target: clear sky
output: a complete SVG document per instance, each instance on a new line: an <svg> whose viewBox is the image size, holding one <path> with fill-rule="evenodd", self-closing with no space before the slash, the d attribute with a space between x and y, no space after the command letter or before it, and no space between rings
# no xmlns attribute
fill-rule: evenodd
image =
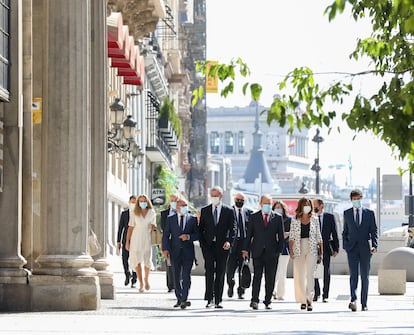
<svg viewBox="0 0 414 335"><path fill-rule="evenodd" d="M255 0L254 2L245 0L207 0L207 59L226 63L239 57L248 64L252 72L249 82L258 82L264 86L260 104L269 106L273 96L278 92L277 85L289 71L296 67L305 66L312 68L315 73L331 72L350 72L354 73L370 68L368 61L356 62L349 59L349 54L355 49L356 39L369 36L369 24L355 23L349 14L343 14L330 23L322 11L334 0ZM334 173L338 182L342 184L349 180L348 159L352 161L352 184L367 186L376 176L376 168L381 167L381 174L398 174L397 167L404 165L391 157L391 149L371 134L357 134L355 141L351 140L355 134L344 124L338 124L341 128L341 133L334 132L328 135L327 129L322 129L321 134L325 140L320 146L320 163L322 167L321 176ZM208 94L207 103L208 107L230 106L244 106L250 103L250 98L242 95L240 85L233 95L225 99L216 94ZM382 82L377 79L364 77L353 81L353 86L363 93L373 93ZM326 83L333 79L342 78L338 75L318 75L315 80ZM311 158L316 156L316 144L310 142ZM329 165L343 164L347 166L340 170L330 169ZM338 108L338 112L350 106L351 99ZM310 136L316 132L310 129ZM403 181L409 180L406 175Z"/></svg>

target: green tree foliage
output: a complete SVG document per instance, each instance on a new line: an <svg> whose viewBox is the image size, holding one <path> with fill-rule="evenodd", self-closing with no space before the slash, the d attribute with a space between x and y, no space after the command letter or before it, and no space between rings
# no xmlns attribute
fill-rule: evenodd
<svg viewBox="0 0 414 335"><path fill-rule="evenodd" d="M310 128L313 124L321 127L325 126L331 131L335 120L339 118L356 132L369 131L376 135L390 147L397 158L409 161L409 169L414 172L414 38L414 2L410 0L334 0L324 13L330 21L343 12L346 6L350 6L354 20L369 19L372 27L371 35L367 38L357 40L356 47L349 57L357 61L363 58L368 58L372 67L363 72L349 74L343 79L334 81L325 89L316 81L314 72L310 68L304 67L294 68L278 85L280 91L267 111L267 123L278 122L283 128L286 124L291 132L296 128ZM250 69L240 58L227 64L216 64L206 74L206 63L200 62L197 66L197 70L205 75L214 76L217 72L219 80L225 84L220 94L225 97L234 90L235 73L239 72L242 77L248 77ZM371 96L365 96L360 93L355 93L352 84L352 78L373 75L381 85L377 92ZM247 82L242 86L243 94L249 93L256 102L260 97L262 88L260 84ZM353 106L348 111L336 112L347 96L355 96ZM193 94L193 104L203 95L204 91L196 90Z"/></svg>

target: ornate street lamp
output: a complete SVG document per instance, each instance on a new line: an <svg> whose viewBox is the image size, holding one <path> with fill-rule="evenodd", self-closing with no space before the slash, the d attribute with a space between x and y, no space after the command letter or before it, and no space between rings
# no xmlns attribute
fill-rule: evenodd
<svg viewBox="0 0 414 335"><path fill-rule="evenodd" d="M312 141L316 143L317 145L317 156L315 160L314 159L314 164L312 165L311 170L315 171L316 175L316 183L315 181L316 187L316 194L319 194L320 192L320 178L319 173L321 169L321 168L319 164L319 144L323 142L324 140L322 136L320 136L320 132L319 127L316 131L316 135L313 137Z"/></svg>

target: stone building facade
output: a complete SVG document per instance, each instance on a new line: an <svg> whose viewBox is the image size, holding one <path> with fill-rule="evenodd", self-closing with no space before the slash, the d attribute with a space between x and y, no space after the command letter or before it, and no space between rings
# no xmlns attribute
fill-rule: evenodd
<svg viewBox="0 0 414 335"><path fill-rule="evenodd" d="M180 52L188 53L178 41L187 39L179 36L180 18L190 12L187 1L165 0L0 0L1 20L0 75L0 230L0 309L7 311L78 310L99 309L101 299L111 299L115 296L112 274L108 266L107 256L113 251L119 214L131 193L150 193L154 166L161 164L174 171L185 181L191 168L189 157L190 137L172 140L163 134L156 119L160 104L166 96L175 101L185 134L191 134L192 125L190 99L192 69L184 66L189 56L181 57ZM93 229L102 245L102 251L93 257L89 255L88 239ZM113 119L116 111L121 111L121 121ZM191 33L192 24L187 22L187 33ZM195 1L192 5L206 6Z"/></svg>

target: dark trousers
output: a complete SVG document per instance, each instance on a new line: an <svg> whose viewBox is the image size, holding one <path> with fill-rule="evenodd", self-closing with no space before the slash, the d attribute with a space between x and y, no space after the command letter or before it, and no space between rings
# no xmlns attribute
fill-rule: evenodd
<svg viewBox="0 0 414 335"><path fill-rule="evenodd" d="M245 291L241 286L241 278L240 273L241 267L244 261L242 254L242 240L238 240L237 243L236 249L232 251L229 255L227 262L226 271L226 275L227 283L229 287L234 287L235 283L235 278L234 280L236 269L238 274L238 290L237 288L238 295L243 295Z"/></svg>
<svg viewBox="0 0 414 335"><path fill-rule="evenodd" d="M324 270L323 275L323 289L322 298L324 299L328 299L329 295L330 281L330 265L331 257L329 253L324 251L323 262L323 266ZM318 278L315 278L315 286L314 288L315 292L314 296L318 298L321 294L321 292Z"/></svg>
<svg viewBox="0 0 414 335"><path fill-rule="evenodd" d="M175 285L174 275L174 271L172 265L167 265L166 268L166 282L168 290L171 291L174 289Z"/></svg>
<svg viewBox="0 0 414 335"><path fill-rule="evenodd" d="M125 250L125 245L122 245L122 259L123 267L125 275L127 275L128 272L130 275L129 264L129 252L126 248ZM134 268L132 271L132 283L136 283L137 279L137 276Z"/></svg>
<svg viewBox="0 0 414 335"><path fill-rule="evenodd" d="M183 257L178 256L171 259L174 276L175 280L175 294L178 302L182 302L187 301L188 297L189 290L191 286L191 271L193 263L193 259L187 259Z"/></svg>
<svg viewBox="0 0 414 335"><path fill-rule="evenodd" d="M262 277L264 271L265 283L265 298L263 302L267 305L271 303L272 295L274 289L276 273L279 255L279 253L275 254L274 253L266 252L264 248L262 253L259 257L253 258L253 263L254 273L252 285L252 297L251 302L259 303L259 296Z"/></svg>
<svg viewBox="0 0 414 335"><path fill-rule="evenodd" d="M350 274L350 289L351 301L356 301L357 299L356 291L357 291L359 272L360 270L361 282L361 302L362 306L366 306L367 302L369 283L370 263L371 257L370 248L364 245L356 244L352 249L347 252L349 270Z"/></svg>
<svg viewBox="0 0 414 335"><path fill-rule="evenodd" d="M205 246L202 250L205 262L205 283L206 287L205 296L205 300L212 302L214 296L214 301L216 305L221 303L222 299L225 276L227 262L229 251L223 250L222 246L218 246L214 241L211 246Z"/></svg>

